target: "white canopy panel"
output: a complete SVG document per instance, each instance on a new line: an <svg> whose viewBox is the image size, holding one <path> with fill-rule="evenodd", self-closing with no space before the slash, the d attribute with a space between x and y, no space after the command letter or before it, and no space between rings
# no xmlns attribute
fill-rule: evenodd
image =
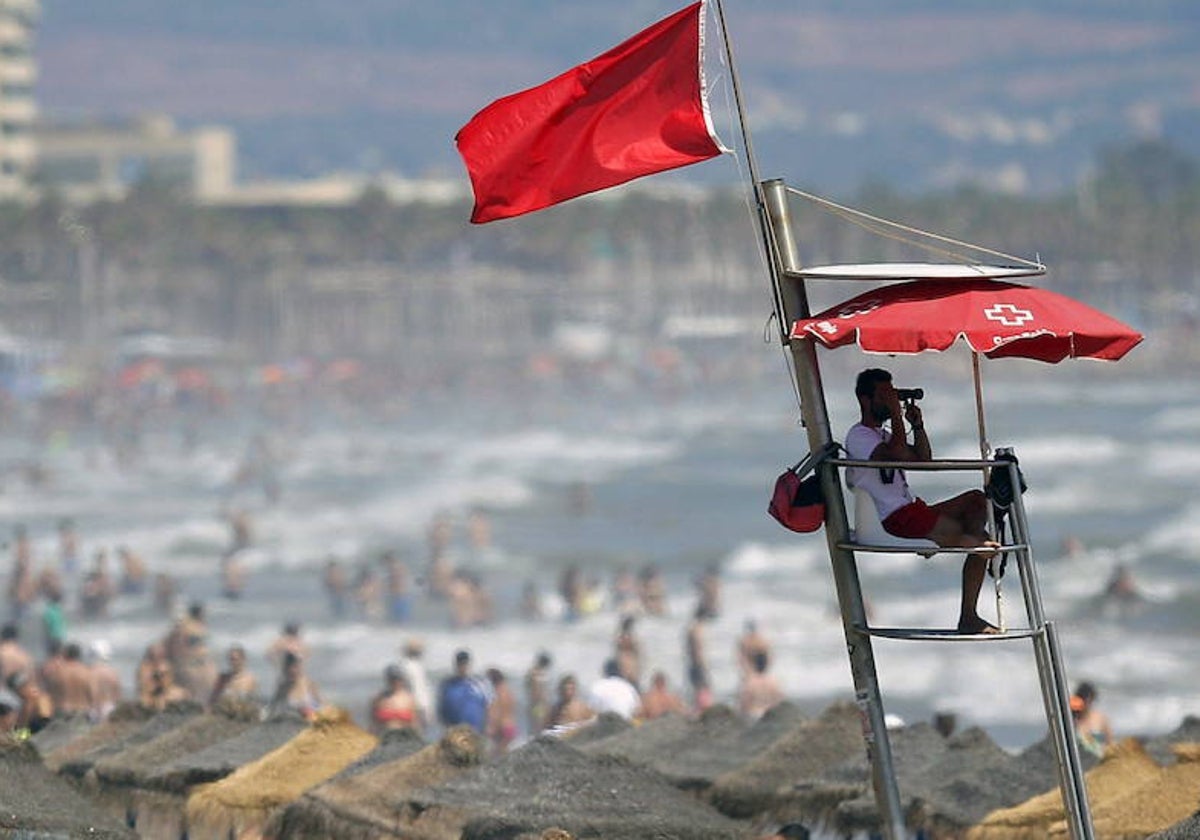
<svg viewBox="0 0 1200 840"><path fill-rule="evenodd" d="M975 264L903 263L864 263L805 267L796 273L800 278L811 279L881 281L890 280L919 280L1004 279L1045 275L1045 266L999 266Z"/></svg>

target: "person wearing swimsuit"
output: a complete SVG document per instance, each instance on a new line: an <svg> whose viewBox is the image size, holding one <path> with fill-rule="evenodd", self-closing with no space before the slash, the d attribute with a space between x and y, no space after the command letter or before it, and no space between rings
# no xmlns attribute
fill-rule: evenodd
<svg viewBox="0 0 1200 840"><path fill-rule="evenodd" d="M389 730L408 729L419 731L424 727L419 710L407 679L399 665L388 665L384 672L385 687L372 700L370 717L372 729L377 735Z"/></svg>

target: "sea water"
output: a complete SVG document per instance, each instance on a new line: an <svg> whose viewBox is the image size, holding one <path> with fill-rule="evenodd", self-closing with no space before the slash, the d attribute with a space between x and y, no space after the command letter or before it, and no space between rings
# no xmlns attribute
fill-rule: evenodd
<svg viewBox="0 0 1200 840"><path fill-rule="evenodd" d="M344 705L364 721L366 704L406 638L423 638L430 672L445 673L457 648L471 649L479 669L495 666L517 681L541 649L553 656L555 674L574 673L586 686L611 651L619 615L611 601L573 623L565 620L555 585L568 564L608 585L618 567L658 566L669 584L669 615L638 620L645 672L660 668L683 691L685 625L696 603L695 579L708 566L720 569L721 611L704 632L717 700L733 701L737 691L736 636L753 618L773 643L773 668L788 696L813 712L853 692L823 533L799 536L781 528L764 513L774 478L808 449L792 390L785 376L666 389L571 389L535 398L412 398L400 413L320 412L284 429L245 417L204 428L188 448L170 428L147 432L143 459L123 467L87 436L49 446L10 436L0 444L9 464L36 456L50 474L47 484L29 486L10 475L0 499L0 528L28 527L39 566L56 563L55 524L65 516L77 522L85 568L93 551L127 545L179 582L180 602L205 602L214 656L239 641L267 690L275 681L264 654L285 621L299 621L312 652L309 670L327 700ZM1014 446L1030 486L1025 498L1046 613L1058 623L1069 679L1093 681L1119 735L1165 733L1200 708L1200 662L1194 654L1200 620L1200 385L1099 375L1068 367L1032 366L986 384L987 432L993 446ZM1030 641L973 644L875 640L876 659L887 711L911 722L949 711L1014 749L1037 740L1046 730ZM495 596L497 620L487 627L453 629L443 604L419 603L410 624L396 625L354 614L335 621L322 589L321 570L331 556L351 570L395 549L419 580L428 559L427 529L438 514L452 522L452 560L480 575ZM920 627L951 627L957 615L960 565L954 556L879 555L860 558L859 570L875 624ZM926 421L939 456L978 457L977 422L969 377L922 378L909 366L900 385L924 385ZM71 639L107 639L128 688L144 647L169 628L144 595L119 597L104 620L68 619ZM266 433L277 449L281 497L274 503L252 489L233 492L230 483L252 434ZM222 512L235 507L251 511L255 545L241 556L249 577L241 600L222 598L217 567L231 536ZM1117 608L1100 596L1119 563L1131 569L1145 599L1136 609ZM856 419L851 389L839 370L827 395L832 425L839 436ZM929 500L959 492L978 476L912 473L910 483ZM531 623L518 616L519 591L530 581L538 588L547 617ZM1020 587L1013 570L1003 581L1008 624L1025 624ZM469 511L483 511L492 529L489 547L472 547L464 525ZM980 611L995 621L994 590L986 582ZM37 648L36 624L25 621L27 641Z"/></svg>

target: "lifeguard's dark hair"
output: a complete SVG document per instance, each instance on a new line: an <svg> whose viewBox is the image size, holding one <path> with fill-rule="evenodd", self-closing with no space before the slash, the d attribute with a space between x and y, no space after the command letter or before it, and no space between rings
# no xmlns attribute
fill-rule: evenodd
<svg viewBox="0 0 1200 840"><path fill-rule="evenodd" d="M855 392L856 396L861 397L869 397L874 394L875 386L881 382L892 382L892 374L885 369L872 368L861 371L856 379Z"/></svg>

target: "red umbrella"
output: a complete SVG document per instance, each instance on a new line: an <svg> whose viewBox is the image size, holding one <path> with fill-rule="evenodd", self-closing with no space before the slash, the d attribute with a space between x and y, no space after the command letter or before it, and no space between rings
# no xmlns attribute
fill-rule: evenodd
<svg viewBox="0 0 1200 840"><path fill-rule="evenodd" d="M986 436L978 356L1027 358L1053 363L1069 358L1118 359L1143 340L1142 335L1123 323L1064 295L1015 283L984 279L954 281L926 279L886 286L859 295L810 318L794 322L791 338L814 338L831 349L855 342L866 352L905 354L946 350L962 337L973 351L974 381L981 455L986 459L991 451Z"/></svg>
<svg viewBox="0 0 1200 840"><path fill-rule="evenodd" d="M896 354L913 354L928 350L945 351L961 336L974 352L991 358L1016 357L1055 363L1067 358L1119 359L1144 339L1142 335L1123 323L1072 298L1043 289L1007 282L983 279L959 281L921 280L882 287L859 295L810 318L794 322L791 338L814 338L830 348L856 342L863 351Z"/></svg>

